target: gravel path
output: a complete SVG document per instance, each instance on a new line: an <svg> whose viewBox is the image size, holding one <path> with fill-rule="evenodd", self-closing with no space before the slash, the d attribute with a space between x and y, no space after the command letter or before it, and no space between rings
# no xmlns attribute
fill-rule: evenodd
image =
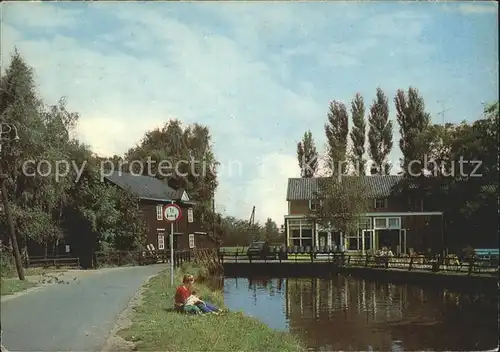
<svg viewBox="0 0 500 352"><path fill-rule="evenodd" d="M101 351L121 312L126 309L131 298L150 277L168 268L167 264L138 267L127 267L75 272L69 274L65 273L67 279L58 284L53 284L38 290L11 298L3 299L1 305L1 314L3 334L2 344L10 351Z"/></svg>

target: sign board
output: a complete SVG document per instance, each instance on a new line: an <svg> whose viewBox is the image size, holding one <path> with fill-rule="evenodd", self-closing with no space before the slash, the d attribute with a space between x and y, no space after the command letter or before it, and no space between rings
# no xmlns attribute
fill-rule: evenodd
<svg viewBox="0 0 500 352"><path fill-rule="evenodd" d="M68 253L70 252L70 245L65 245L65 252Z"/></svg>
<svg viewBox="0 0 500 352"><path fill-rule="evenodd" d="M188 210L188 223L193 223L194 221L193 210L194 209L190 208Z"/></svg>
<svg viewBox="0 0 500 352"><path fill-rule="evenodd" d="M164 220L171 223L177 221L181 216L181 209L178 205L174 204L169 204L164 207L163 211L164 215Z"/></svg>

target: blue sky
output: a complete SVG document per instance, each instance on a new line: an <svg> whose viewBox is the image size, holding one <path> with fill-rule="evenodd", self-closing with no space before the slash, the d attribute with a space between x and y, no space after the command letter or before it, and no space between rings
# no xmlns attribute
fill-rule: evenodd
<svg viewBox="0 0 500 352"><path fill-rule="evenodd" d="M413 86L419 89L434 120L441 123L437 114L443 106L437 101L444 101L446 122L472 121L480 117L483 103L498 99L498 28L496 3L462 2L458 3L426 2L409 3L383 2L346 3L338 2L279 3L235 2L213 3L100 3L82 2L60 3L4 3L2 7L2 59L5 67L15 44L36 72L40 93L47 103L53 103L62 96L67 96L69 108L81 113L77 136L103 155L121 154L140 140L145 131L161 125L169 118L177 118L185 123L200 122L211 127L216 155L223 165L217 197L218 209L228 215L248 218L254 204L257 219L263 222L268 215L281 224L287 209L285 201L287 178L300 175L295 155L296 145L306 129L310 129L320 150L324 151L324 125L329 102L334 99L348 103L358 91L369 105L374 98L376 88L381 87L392 101L397 89ZM398 146L399 133L394 129L394 149L389 158L395 163L401 155ZM391 103L391 118L395 120L394 107Z"/></svg>

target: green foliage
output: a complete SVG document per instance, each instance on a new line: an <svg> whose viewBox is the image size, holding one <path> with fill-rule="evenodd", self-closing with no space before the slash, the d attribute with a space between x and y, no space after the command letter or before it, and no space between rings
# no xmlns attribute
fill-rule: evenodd
<svg viewBox="0 0 500 352"><path fill-rule="evenodd" d="M392 150L393 140L392 121L389 120L389 113L388 100L381 88L377 88L376 98L370 108L369 119L368 117L369 125L368 139L369 143L369 154L371 158L376 165L378 174L389 174L391 166L386 159Z"/></svg>
<svg viewBox="0 0 500 352"><path fill-rule="evenodd" d="M486 106L483 118L470 124L464 122L460 124L430 125L411 143L420 155L427 155L428 159L436 161L437 167L428 167L432 171L427 177L414 177L408 176L403 188L406 194L425 194L425 201L429 209L441 210L445 212L446 230L449 236L446 241L450 247L458 249L468 245L484 247L498 247L498 241L498 157L498 103ZM461 160L466 162L460 166Z"/></svg>
<svg viewBox="0 0 500 352"><path fill-rule="evenodd" d="M168 271L152 278L145 288L142 299L142 303L134 312L131 326L119 332L120 336L134 343L137 350L165 351L198 351L205 348L215 351L305 351L299 340L287 333L276 332L263 323L254 318L246 316L238 312L230 312L224 313L220 316L213 315L197 316L182 314L171 311L175 292L175 287L170 286ZM200 282L195 282L196 288L200 293L201 298L223 308L223 298L222 293ZM176 270L175 277L176 285L181 282L182 276L186 273L194 274L197 270L193 267Z"/></svg>
<svg viewBox="0 0 500 352"><path fill-rule="evenodd" d="M401 162L402 167L406 170L410 167L409 163L413 160L423 160L423 150L426 144L419 144L417 139L429 128L430 120L430 116L425 110L425 105L423 97L419 95L418 89L410 87L407 94L402 90L398 90L394 100L396 108L397 120L399 125L400 137L399 145L403 155ZM412 164L412 174L422 170L415 169L416 164Z"/></svg>
<svg viewBox="0 0 500 352"><path fill-rule="evenodd" d="M356 171L361 171L365 169L366 161L364 158L366 137L365 107L363 97L358 93L352 101L351 104L351 113L352 117L353 125L350 135L352 143L352 160L355 167Z"/></svg>
<svg viewBox="0 0 500 352"><path fill-rule="evenodd" d="M305 178L310 178L314 176L317 170L318 166L318 155L312 135L311 131L305 131L302 141L297 144L297 154L299 165L300 170L301 168L301 176Z"/></svg>
<svg viewBox="0 0 500 352"><path fill-rule="evenodd" d="M218 164L212 149L210 132L208 128L196 123L183 129L180 120L170 120L162 127L146 133L140 145L131 149L127 152L123 161L130 163L136 159L149 166L143 169L144 174L153 175L175 189L181 188L186 190L190 197L198 202L194 210L196 219L203 219L203 224L209 231L215 241L222 236L222 230L219 219L220 215L213 212L212 201L218 183L217 181L216 168ZM120 160L115 157L112 162L119 164ZM214 233L212 224L216 224ZM140 172L137 168L134 172Z"/></svg>
<svg viewBox="0 0 500 352"><path fill-rule="evenodd" d="M325 126L325 133L327 138L328 150L328 159L330 168L333 173L337 175L340 174L344 175L347 169L346 158L347 147L348 127L348 115L347 110L344 104L334 100L329 107L329 111L327 116L328 122Z"/></svg>
<svg viewBox="0 0 500 352"><path fill-rule="evenodd" d="M359 220L362 214L367 212L369 208L366 184L362 180L364 176L354 177L356 176L349 176L347 177L327 177L318 179L318 190L315 195L315 200L319 206L310 214L318 223L327 228L334 228L346 233L357 232Z"/></svg>
<svg viewBox="0 0 500 352"><path fill-rule="evenodd" d="M103 183L99 174L99 161L88 147L72 137L79 118L78 114L67 110L64 97L55 105L45 106L36 91L33 70L26 64L17 50L12 55L11 63L0 80L0 114L2 121L15 125L21 139L16 143L10 140L2 140L1 169L8 177L6 184L18 239L22 247L30 240L45 244L56 243L63 238L72 236L72 243L83 241L91 234L96 237L98 245L107 240L116 248L130 248L136 246L141 242L144 232L144 223L138 211L136 200L116 188ZM43 177L36 170L36 166L42 161L46 161L54 168L58 161L66 161L71 163L66 176L58 177L54 170ZM6 217L0 214L0 229L2 234L7 233ZM72 224L71 219L81 219L78 225ZM74 166L83 169L80 176ZM66 171L65 166L60 166L60 171ZM22 166L25 161L33 161L29 164Z"/></svg>

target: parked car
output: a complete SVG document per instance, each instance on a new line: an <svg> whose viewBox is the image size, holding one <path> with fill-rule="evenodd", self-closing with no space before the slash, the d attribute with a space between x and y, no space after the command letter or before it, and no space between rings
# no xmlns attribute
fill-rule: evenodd
<svg viewBox="0 0 500 352"><path fill-rule="evenodd" d="M247 252L247 256L251 259L272 259L276 258L270 247L268 243L263 241L257 241L259 242L254 242L248 247Z"/></svg>

